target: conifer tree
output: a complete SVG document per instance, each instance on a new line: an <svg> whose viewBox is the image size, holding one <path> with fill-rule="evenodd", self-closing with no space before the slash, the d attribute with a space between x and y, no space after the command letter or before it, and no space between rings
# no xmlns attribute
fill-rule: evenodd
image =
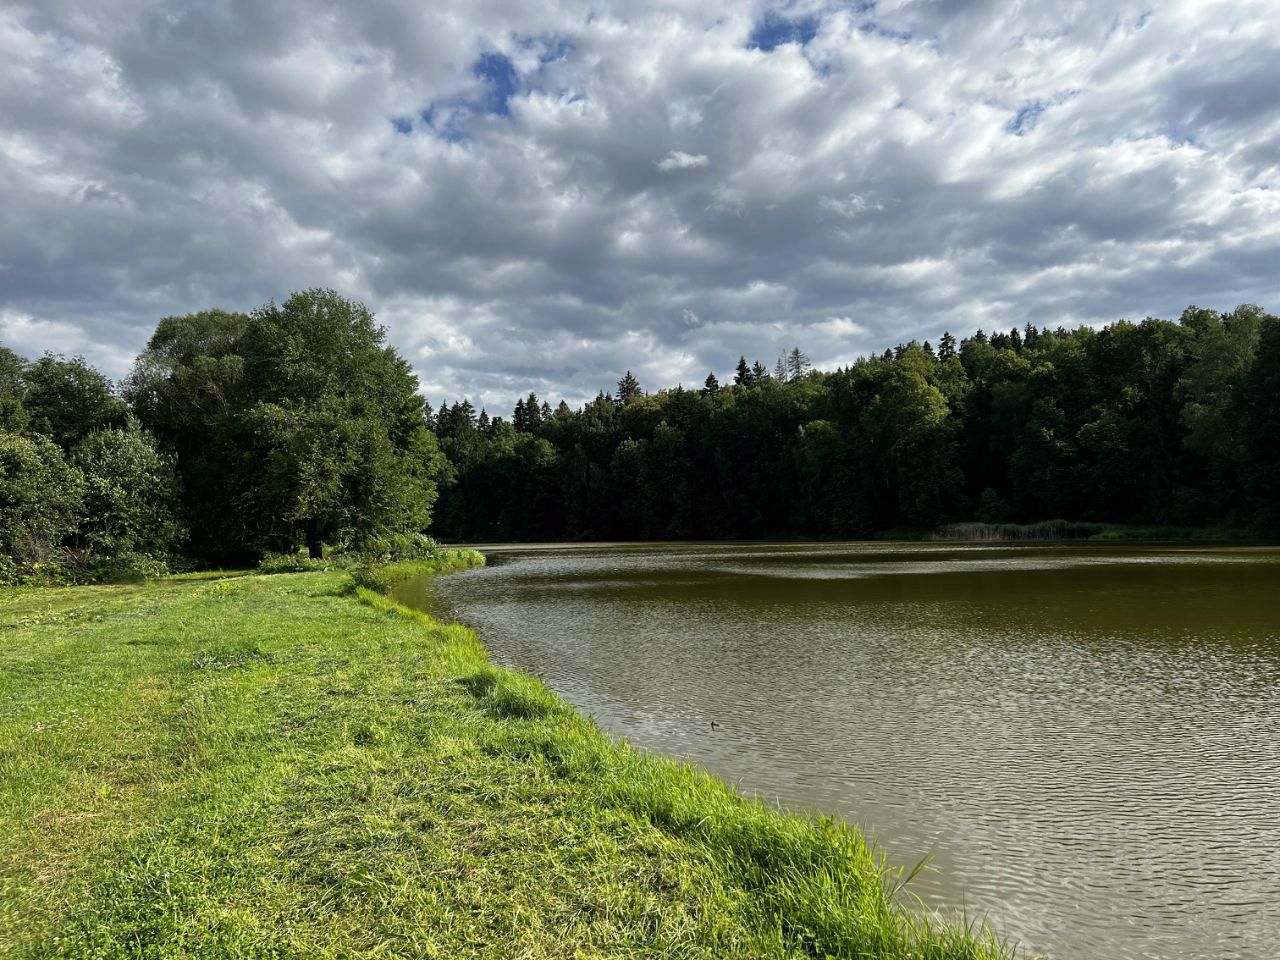
<svg viewBox="0 0 1280 960"><path fill-rule="evenodd" d="M807 374L812 366L810 359L807 355L803 353L797 344L786 357L787 380L792 381L799 380Z"/></svg>
<svg viewBox="0 0 1280 960"><path fill-rule="evenodd" d="M618 382L617 386L618 390L616 402L621 407L625 407L644 394L637 380L629 369L623 377Z"/></svg>
<svg viewBox="0 0 1280 960"><path fill-rule="evenodd" d="M944 332L939 342L939 346L937 356L940 361L945 362L956 356L956 341L954 336L948 332Z"/></svg>

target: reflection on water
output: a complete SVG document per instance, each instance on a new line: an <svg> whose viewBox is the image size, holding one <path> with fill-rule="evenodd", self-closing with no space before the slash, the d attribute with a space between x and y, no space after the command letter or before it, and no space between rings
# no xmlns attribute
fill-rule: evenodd
<svg viewBox="0 0 1280 960"><path fill-rule="evenodd" d="M930 905L986 916L1000 933L1053 958L1280 958L1280 550L1251 548L962 547L927 544L650 545L489 549L489 567L404 586L400 598L477 627L497 661L532 672L613 733L642 746L697 762L781 805L839 813L863 827L900 864L931 856L935 868L913 885Z"/></svg>

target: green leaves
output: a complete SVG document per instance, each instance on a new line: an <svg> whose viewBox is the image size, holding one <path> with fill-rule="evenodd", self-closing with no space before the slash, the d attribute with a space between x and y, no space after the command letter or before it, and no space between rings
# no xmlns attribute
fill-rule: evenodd
<svg viewBox="0 0 1280 960"><path fill-rule="evenodd" d="M67 464L58 446L45 436L24 436L0 431L0 555L30 562L46 560L77 527L85 494L85 481L80 472Z"/></svg>
<svg viewBox="0 0 1280 960"><path fill-rule="evenodd" d="M324 288L295 293L281 304L269 303L248 316L215 310L162 321L125 388L144 422L153 426L179 458L196 550L213 556L295 550L301 544L318 556L321 543L362 548L372 537L423 531L430 520L436 478L445 465L434 436L426 429L425 407L409 365L383 342L384 332L364 305Z"/></svg>
<svg viewBox="0 0 1280 960"><path fill-rule="evenodd" d="M70 461L84 476L84 510L79 534L85 546L109 554L139 553L164 555L170 552L184 534L179 515L178 483L171 458L159 452L153 438L132 419L125 429L100 430L87 436L73 451Z"/></svg>

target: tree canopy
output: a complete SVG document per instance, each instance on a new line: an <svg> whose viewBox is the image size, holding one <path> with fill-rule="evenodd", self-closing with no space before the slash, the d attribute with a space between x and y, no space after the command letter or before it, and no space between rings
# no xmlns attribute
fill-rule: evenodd
<svg viewBox="0 0 1280 960"><path fill-rule="evenodd" d="M1024 327L959 339L946 331L933 346L913 341L837 370L816 373L799 346L780 356L771 377L762 363L739 356L727 387L712 373L698 391L668 389L645 395L630 371L619 381L616 401L604 393L578 410L561 409L552 420L532 424L525 401L517 405L514 433L500 416L481 426L462 406L442 411L435 428L452 465L436 523L442 535L467 538L860 537L887 530L920 530L956 520L1031 521L1053 518L1139 524L1280 529L1277 476L1280 321L1255 306L1223 312L1190 307L1177 322L1152 319L1070 330Z"/></svg>
<svg viewBox="0 0 1280 960"><path fill-rule="evenodd" d="M1051 519L1187 526L1221 525L1280 534L1280 322L1254 305L1223 312L1190 306L1177 322L1154 319L1074 329L1021 328L902 344L835 370L817 371L798 345L779 357L774 369L727 354L733 377L709 373L699 388L645 391L631 371L578 409L527 393L506 419L459 400L434 412L419 393L417 378L364 305L325 288L299 292L247 314L214 309L161 320L120 390L82 359L46 354L31 363L0 345L0 561L31 563L65 552L89 555L187 553L210 561L247 560L269 551L363 549L430 529L447 537L477 539L858 537L974 519L996 523Z"/></svg>

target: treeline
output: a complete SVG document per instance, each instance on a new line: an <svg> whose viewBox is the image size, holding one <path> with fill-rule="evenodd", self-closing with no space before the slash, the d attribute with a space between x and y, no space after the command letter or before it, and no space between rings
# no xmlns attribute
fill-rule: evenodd
<svg viewBox="0 0 1280 960"><path fill-rule="evenodd" d="M182 555L221 563L251 561L271 552L346 550L407 553L430 523L437 476L445 469L415 377L365 307L328 290L311 290L246 315L215 310L161 320L129 378L117 388L82 360L47 355L31 363L0 346L0 583L35 578L91 579L116 567L146 571Z"/></svg>
<svg viewBox="0 0 1280 960"><path fill-rule="evenodd" d="M443 536L474 539L859 537L895 530L924 530L955 521L1025 522L1049 519L1171 526L1228 526L1273 534L1280 531L1280 320L1251 305L1226 313L1192 307L1176 322L1153 319L1072 330L1035 328L906 344L832 372L813 372L798 347L772 368L740 358L732 383L722 386L713 373L700 389L668 389L646 396L631 374L581 409L548 405L533 394L518 403L510 420L475 411L466 400L441 407L433 425L449 464L435 523Z"/></svg>
<svg viewBox="0 0 1280 960"><path fill-rule="evenodd" d="M0 583L45 574L91 577L114 565L146 570L181 556L212 563L251 562L269 553L351 551L411 556L429 530L454 539L857 537L969 521L1003 524L1045 520L1242 528L1275 535L1280 525L1280 320L1248 305L1226 313L1190 307L1178 321L1119 322L1101 329L1022 330L904 345L834 371L814 371L798 347L770 367L741 357L729 384L710 374L701 388L645 392L631 373L579 410L527 396L506 419L457 401L434 412L418 392L418 381L365 307L330 290L309 290L246 314L214 310L161 320L127 380L115 386L81 359L47 355L30 362L0 345Z"/></svg>

